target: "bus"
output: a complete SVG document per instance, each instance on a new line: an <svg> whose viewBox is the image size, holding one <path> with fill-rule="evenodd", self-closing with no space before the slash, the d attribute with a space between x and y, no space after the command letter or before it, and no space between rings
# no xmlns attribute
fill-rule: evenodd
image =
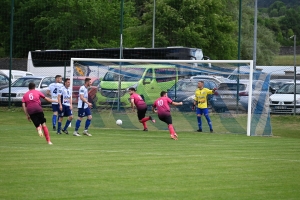
<svg viewBox="0 0 300 200"><path fill-rule="evenodd" d="M70 62L71 58L95 58L118 59L120 58L120 48L106 48L104 49L90 49L68 50L41 50L29 51L28 56L27 71L34 73L36 75L50 75L54 76L58 74L64 75L65 77L69 77L71 72L70 67ZM164 48L124 48L122 52L122 59L140 59L173 60L206 60L210 58L203 55L202 50L198 48L178 47L166 47ZM104 76L108 69L107 66L104 66L98 63L88 62L77 62L74 68L74 76L91 76L101 78Z"/></svg>

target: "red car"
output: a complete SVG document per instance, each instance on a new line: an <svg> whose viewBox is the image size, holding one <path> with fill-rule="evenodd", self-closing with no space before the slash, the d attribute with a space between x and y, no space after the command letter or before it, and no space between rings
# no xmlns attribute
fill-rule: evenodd
<svg viewBox="0 0 300 200"><path fill-rule="evenodd" d="M73 77L73 89L72 100L73 104L77 104L78 101L79 89L83 84L84 86L84 81L86 77ZM99 84L100 82L99 78L93 77L88 77L91 78L92 83L88 91L88 100L89 102L93 102L96 96L96 94L98 91Z"/></svg>

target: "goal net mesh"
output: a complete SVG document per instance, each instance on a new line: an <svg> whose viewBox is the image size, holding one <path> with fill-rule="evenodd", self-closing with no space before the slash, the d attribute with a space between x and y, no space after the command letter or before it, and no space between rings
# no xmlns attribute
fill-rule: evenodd
<svg viewBox="0 0 300 200"><path fill-rule="evenodd" d="M152 113L152 106L155 100L160 97L160 91L166 91L169 98L176 102L183 102L182 106L170 106L174 126L177 132L195 132L199 127L195 110L193 110L193 103L197 87L199 81L204 81L204 87L210 89L216 88L217 89L213 95L208 95L207 99L209 114L211 120L214 133L226 133L245 134L253 136L272 136L269 106L269 96L273 92L269 90L270 74L262 72L260 69L253 69L251 61L215 61L217 60L204 61L188 60L190 61L176 60L128 60L106 59L93 59L71 58L71 83L73 87L73 94L74 114L76 117L78 93L79 86L83 85L85 76L92 78L92 84L89 89L89 101L93 103L92 116L93 114L92 126L102 128L125 129L138 129L143 130L143 125L138 121L137 113L132 111L129 99L130 97L128 89L132 87L143 97L148 107L146 116L151 116L155 119L157 123L147 122L148 131L163 130L167 130L167 126L164 122L160 121L155 113ZM206 117L202 115L201 119L203 132L210 132ZM121 119L123 123L120 127L115 123L117 119Z"/></svg>

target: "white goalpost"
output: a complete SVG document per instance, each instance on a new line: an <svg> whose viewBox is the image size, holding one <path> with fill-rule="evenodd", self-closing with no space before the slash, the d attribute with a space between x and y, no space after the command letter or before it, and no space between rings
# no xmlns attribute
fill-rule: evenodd
<svg viewBox="0 0 300 200"><path fill-rule="evenodd" d="M249 85L252 86L253 82L253 71L254 73L253 64L253 60L154 60L132 59L103 59L83 58L71 58L70 66L71 74L70 72L71 87L72 89L73 83L73 78L75 63L78 62L85 62L106 63L101 65L111 66L109 65L119 66L120 70L123 65L122 63L144 64L148 63L155 64L161 64L159 65L168 64L172 64L179 65L183 64L187 65L187 64L195 68L196 70L200 63L201 64L215 65L222 64L231 64L240 66L240 63L244 65L249 66L249 70L248 74L249 78ZM247 119L246 134L247 136L251 136L251 130L252 110L253 112L252 103L252 91L253 93L252 87L250 87L248 93L249 99L248 97Z"/></svg>

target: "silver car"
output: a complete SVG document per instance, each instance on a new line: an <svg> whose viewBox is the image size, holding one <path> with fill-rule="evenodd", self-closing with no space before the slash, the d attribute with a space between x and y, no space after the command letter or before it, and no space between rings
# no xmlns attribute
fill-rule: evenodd
<svg viewBox="0 0 300 200"><path fill-rule="evenodd" d="M36 86L36 90L38 90L42 92L42 93L46 95L46 91L47 91L50 84L55 82L55 78L54 77L44 76L28 76L26 77L22 77L16 80L11 86L11 92L9 95L9 88L7 88L0 90L0 103L3 104L8 104L9 100L9 96L12 103L17 104L21 104L23 96L28 90L28 86L30 82L34 82ZM44 104L48 102L42 100L43 105Z"/></svg>
<svg viewBox="0 0 300 200"><path fill-rule="evenodd" d="M248 111L249 88L250 90L249 80L240 79L239 84L235 81L230 81L225 83L221 83L212 98L210 102L215 111L219 112L223 112L231 110L236 110L244 112ZM252 111L256 111L258 113L267 112L269 101L269 83L259 80L253 80L252 89Z"/></svg>

